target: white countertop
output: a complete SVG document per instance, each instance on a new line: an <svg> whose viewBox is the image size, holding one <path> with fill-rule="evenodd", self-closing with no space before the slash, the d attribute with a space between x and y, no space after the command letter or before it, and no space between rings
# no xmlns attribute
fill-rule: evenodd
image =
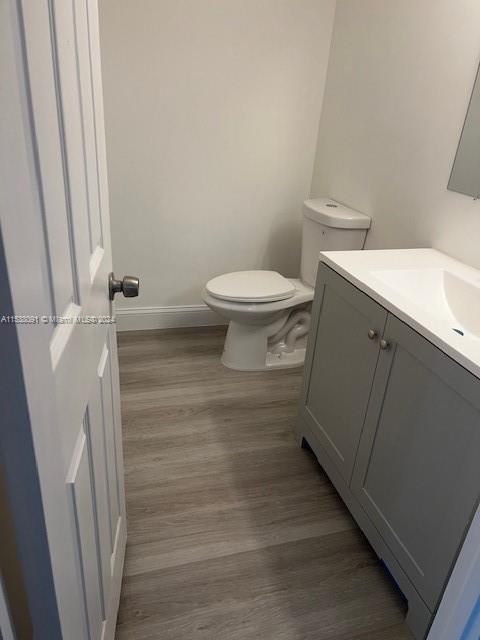
<svg viewBox="0 0 480 640"><path fill-rule="evenodd" d="M396 250L330 251L320 253L320 261L325 263L389 311L430 341L480 379L480 271L464 264L434 249L403 249ZM454 329L462 332L460 336Z"/></svg>

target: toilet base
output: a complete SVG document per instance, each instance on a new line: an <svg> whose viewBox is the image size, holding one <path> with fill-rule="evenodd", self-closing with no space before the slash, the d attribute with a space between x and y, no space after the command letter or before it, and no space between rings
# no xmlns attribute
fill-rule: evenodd
<svg viewBox="0 0 480 640"><path fill-rule="evenodd" d="M303 366L305 358L306 347L296 349L292 352L283 352L280 354L277 353L267 352L266 363L266 369L283 368L294 368Z"/></svg>
<svg viewBox="0 0 480 640"><path fill-rule="evenodd" d="M266 326L258 325L246 325L231 321L228 329L221 361L223 365L233 370L246 371L256 371L276 369L302 367L304 362L306 349L306 339L300 339L296 349L286 349L283 340L274 344L269 344L269 338L275 335L285 323L289 313L285 313L273 323Z"/></svg>
<svg viewBox="0 0 480 640"><path fill-rule="evenodd" d="M264 366L241 366L234 362L226 360L223 355L221 359L222 364L228 368L240 371L254 371L263 370L282 369L302 367L304 363L306 348L300 348L288 353L282 353L282 354L267 352Z"/></svg>

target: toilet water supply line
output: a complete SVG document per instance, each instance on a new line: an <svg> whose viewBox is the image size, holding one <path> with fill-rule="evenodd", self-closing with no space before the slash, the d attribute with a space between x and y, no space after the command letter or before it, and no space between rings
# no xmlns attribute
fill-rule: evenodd
<svg viewBox="0 0 480 640"><path fill-rule="evenodd" d="M285 351L290 352L294 351L296 341L308 333L310 325L310 321L311 317L309 311L299 311L291 314L281 329L269 339L271 343L275 343L281 340L286 336L285 341Z"/></svg>

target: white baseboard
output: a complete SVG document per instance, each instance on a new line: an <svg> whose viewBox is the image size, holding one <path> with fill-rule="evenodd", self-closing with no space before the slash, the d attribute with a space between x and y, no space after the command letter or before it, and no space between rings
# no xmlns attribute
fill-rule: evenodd
<svg viewBox="0 0 480 640"><path fill-rule="evenodd" d="M206 305L201 304L199 305L192 305L157 307L142 307L123 309L117 309L115 313L116 319L117 331L123 331L172 328L219 325L227 324L227 321L220 317Z"/></svg>

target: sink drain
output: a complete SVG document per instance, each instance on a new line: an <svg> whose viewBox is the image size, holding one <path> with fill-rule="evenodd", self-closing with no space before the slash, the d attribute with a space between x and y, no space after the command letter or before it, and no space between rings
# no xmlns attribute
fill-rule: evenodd
<svg viewBox="0 0 480 640"><path fill-rule="evenodd" d="M453 328L452 327L453 331L462 336L464 336L464 331L460 329L456 328Z"/></svg>

